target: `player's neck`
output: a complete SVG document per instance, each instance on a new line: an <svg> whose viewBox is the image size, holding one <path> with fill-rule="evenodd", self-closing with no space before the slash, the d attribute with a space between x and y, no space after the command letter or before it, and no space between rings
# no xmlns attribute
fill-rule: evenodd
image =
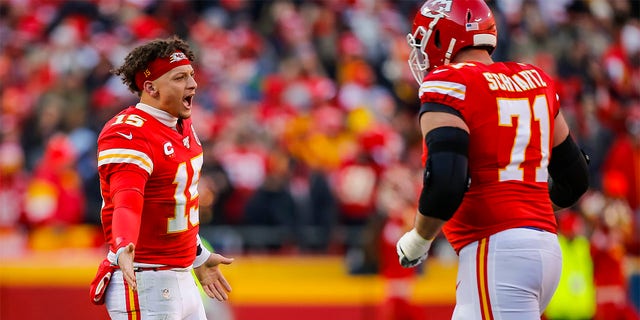
<svg viewBox="0 0 640 320"><path fill-rule="evenodd" d="M482 63L486 65L492 64L494 62L489 54L485 49L477 48L468 48L470 49L465 49L458 52L454 58L452 59L451 63L470 62L478 62Z"/></svg>

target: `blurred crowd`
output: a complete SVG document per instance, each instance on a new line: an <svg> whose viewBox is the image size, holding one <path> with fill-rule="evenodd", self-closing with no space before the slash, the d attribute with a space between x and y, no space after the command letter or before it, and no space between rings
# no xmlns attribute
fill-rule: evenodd
<svg viewBox="0 0 640 320"><path fill-rule="evenodd" d="M361 248L355 260L383 269L384 249L401 235L414 212L422 174L421 156L422 148L416 117L418 106L417 87L407 65L408 49L405 38L420 0L283 0L273 1L239 0L198 1L178 0L97 0L75 1L45 0L7 0L0 3L0 234L6 243L21 243L35 249L102 245L102 235L97 231L101 203L96 164L96 138L104 122L122 109L139 101L109 70L121 65L127 52L142 41L176 34L189 42L198 56L194 64L198 86L193 117L206 153L200 188L201 227L214 226L251 230L239 236L240 249L249 250L250 236L269 244L263 249L285 252L348 252L350 244L359 243ZM589 227L583 229L593 248L611 254L613 260L640 254L640 0L496 0L490 2L498 22L499 45L492 58L497 61L515 60L539 65L557 80L562 108L578 143L590 155L592 190L572 211ZM607 210L614 201L617 209Z"/></svg>

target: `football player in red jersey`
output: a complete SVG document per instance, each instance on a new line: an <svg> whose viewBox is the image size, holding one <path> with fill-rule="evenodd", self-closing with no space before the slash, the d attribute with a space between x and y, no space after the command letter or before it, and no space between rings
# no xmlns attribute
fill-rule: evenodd
<svg viewBox="0 0 640 320"><path fill-rule="evenodd" d="M91 300L97 304L105 303L111 319L207 319L198 288L194 282L190 271L192 267L206 294L219 300L226 300L231 289L219 268L219 264L229 264L234 260L208 251L201 243L199 236L198 183L203 162L203 151L190 118L197 85L191 63L195 56L186 42L176 37L154 40L133 49L126 57L123 65L114 71L131 91L140 95L140 102L123 110L106 123L98 139L98 167L103 200L101 216L104 234L109 247L108 257L102 264L91 287Z"/></svg>
<svg viewBox="0 0 640 320"><path fill-rule="evenodd" d="M490 55L497 43L495 21L491 11L483 0L429 0L417 11L411 33L407 37L411 50L409 65L420 86L420 127L425 138L424 179L413 229L402 236L396 246L401 265L411 268L425 260L432 241L441 229L459 256L456 303L452 319L539 319L555 290L559 280L562 260L556 233L554 209L572 206L588 188L588 166L586 157L573 140L559 107L558 97L552 79L536 66L513 62L495 63Z"/></svg>

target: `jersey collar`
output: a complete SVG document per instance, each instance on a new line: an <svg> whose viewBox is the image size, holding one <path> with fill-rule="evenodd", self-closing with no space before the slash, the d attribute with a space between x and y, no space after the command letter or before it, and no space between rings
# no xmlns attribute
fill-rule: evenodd
<svg viewBox="0 0 640 320"><path fill-rule="evenodd" d="M163 124L171 128L176 129L178 118L173 116L170 114L164 111L143 103L137 103L136 108L141 110L149 114L155 118Z"/></svg>

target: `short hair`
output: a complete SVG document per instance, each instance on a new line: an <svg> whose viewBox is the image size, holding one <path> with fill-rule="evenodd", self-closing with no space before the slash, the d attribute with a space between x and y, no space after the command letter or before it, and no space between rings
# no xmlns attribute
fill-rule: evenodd
<svg viewBox="0 0 640 320"><path fill-rule="evenodd" d="M184 53L190 61L194 61L195 56L188 43L174 35L173 37L164 39L157 39L150 41L135 48L125 57L124 64L118 68L110 71L115 75L119 76L131 92L141 95L143 88L138 88L135 79L137 73L147 68L149 64L156 59L168 57L176 51L180 51Z"/></svg>

